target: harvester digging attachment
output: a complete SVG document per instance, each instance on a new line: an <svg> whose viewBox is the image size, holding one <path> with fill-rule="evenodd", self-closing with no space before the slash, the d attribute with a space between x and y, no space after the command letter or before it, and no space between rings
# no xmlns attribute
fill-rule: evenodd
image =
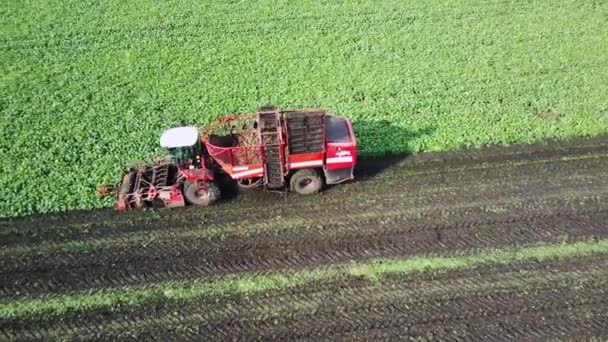
<svg viewBox="0 0 608 342"><path fill-rule="evenodd" d="M103 185L98 187L97 195L104 196L118 195L118 203L115 209L124 210L128 210L139 209L145 207L173 207L185 205L180 186L183 181L183 178L179 171L178 166L174 163L162 161L153 163L134 166L124 172L121 184L117 186L111 185Z"/></svg>

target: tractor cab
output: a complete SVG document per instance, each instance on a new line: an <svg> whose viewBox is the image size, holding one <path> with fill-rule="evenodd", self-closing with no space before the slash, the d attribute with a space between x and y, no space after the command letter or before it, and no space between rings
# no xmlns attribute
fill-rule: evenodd
<svg viewBox="0 0 608 342"><path fill-rule="evenodd" d="M198 129L195 127L185 126L183 127L177 127L169 129L163 132L160 139L161 147L166 149L173 161L177 163L180 167L190 169L203 167L201 160L203 153L203 149Z"/></svg>

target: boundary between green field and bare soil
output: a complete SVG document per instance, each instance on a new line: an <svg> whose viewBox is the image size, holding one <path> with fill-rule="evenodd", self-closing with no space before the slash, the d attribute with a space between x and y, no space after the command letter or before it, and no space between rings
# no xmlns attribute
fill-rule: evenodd
<svg viewBox="0 0 608 342"><path fill-rule="evenodd" d="M127 287L116 289L107 289L92 293L82 293L35 299L27 299L0 303L0 320L11 320L41 318L75 312L83 312L102 308L135 306L162 300L187 301L198 299L245 294L249 295L267 291L277 290L332 280L362 277L372 281L378 281L391 274L409 274L419 272L438 272L469 268L485 265L494 265L521 262L544 261L569 258L604 255L608 254L608 239L538 245L502 250L489 250L449 257L435 256L421 256L404 259L378 259L367 262L346 264L287 272L271 272L264 274L233 275L214 280L174 281L148 285L140 287Z"/></svg>

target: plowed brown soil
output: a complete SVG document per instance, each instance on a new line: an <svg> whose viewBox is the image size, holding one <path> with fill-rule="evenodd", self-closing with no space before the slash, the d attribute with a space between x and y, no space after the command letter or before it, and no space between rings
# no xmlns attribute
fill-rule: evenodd
<svg viewBox="0 0 608 342"><path fill-rule="evenodd" d="M0 221L0 302L5 303L28 299L37 299L178 280L215 279L234 274L262 274L384 258L403 258L428 254L449 256L489 249L503 249L537 244L608 238L608 137L532 146L496 147L480 150L361 160L357 182L335 186L312 197L254 191L209 208L189 208L118 214L110 210L40 216ZM179 302L167 300L142 305L73 312L53 316L5 319L0 326L0 339L124 339L277 339L374 340L418 338L448 340L470 339L495 340L608 337L607 256L598 256L555 261L482 266L465 270L392 276L378 283L367 279L325 282L253 295Z"/></svg>

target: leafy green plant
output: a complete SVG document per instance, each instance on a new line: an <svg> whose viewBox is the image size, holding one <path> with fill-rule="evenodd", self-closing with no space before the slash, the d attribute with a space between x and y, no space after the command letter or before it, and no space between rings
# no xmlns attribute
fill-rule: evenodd
<svg viewBox="0 0 608 342"><path fill-rule="evenodd" d="M78 2L65 0L49 2L6 2L2 10L0 70L0 153L3 158L0 175L0 217L110 205L110 200L98 200L93 193L98 183L114 182L122 168L131 161L150 159L155 153L160 131L179 121L203 125L219 115L251 111L268 102L284 107L322 106L353 119L362 154L454 149L500 143L533 142L543 139L602 134L608 131L608 112L605 94L608 70L605 66L608 4L569 0L557 2L481 2L469 0L420 2L402 1L344 1L338 2L257 0L245 2L166 1L158 4L140 1Z"/></svg>

